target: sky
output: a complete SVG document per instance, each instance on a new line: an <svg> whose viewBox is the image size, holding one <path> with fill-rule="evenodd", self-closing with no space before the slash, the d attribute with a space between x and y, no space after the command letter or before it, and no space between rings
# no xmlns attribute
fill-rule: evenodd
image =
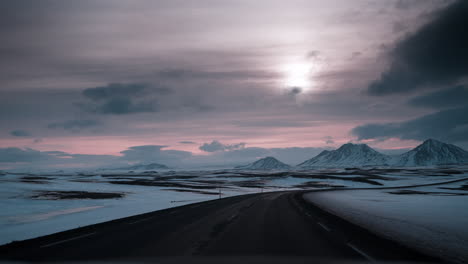
<svg viewBox="0 0 468 264"><path fill-rule="evenodd" d="M432 138L468 148L468 38L465 29L468 24L468 0L372 0L286 1L214 0L194 1L172 0L135 0L66 1L56 0L9 0L0 2L0 154L0 169L21 168L53 168L122 166L128 164L157 162L176 167L236 165L267 156L274 156L287 163L296 164L314 156L324 149L334 149L347 142L363 143L387 153L397 153L416 146L425 139Z"/></svg>

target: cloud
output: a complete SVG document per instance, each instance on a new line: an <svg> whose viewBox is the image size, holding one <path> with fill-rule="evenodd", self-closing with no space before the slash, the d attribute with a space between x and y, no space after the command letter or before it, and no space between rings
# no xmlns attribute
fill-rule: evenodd
<svg viewBox="0 0 468 264"><path fill-rule="evenodd" d="M372 95L383 95L397 93L403 93L419 89L423 89L427 87L451 85L455 83L468 75L468 34L466 34L466 25L468 25L468 1L460 0L449 6L444 10L439 12L439 16L415 32L399 42L390 53L392 61L388 70L382 73L379 79L371 83L368 88L368 93Z"/></svg>
<svg viewBox="0 0 468 264"><path fill-rule="evenodd" d="M28 131L22 130L14 130L10 132L10 135L17 137L30 137L31 135Z"/></svg>
<svg viewBox="0 0 468 264"><path fill-rule="evenodd" d="M46 153L41 152L33 149L27 148L24 149L15 147L11 147L7 148L0 148L0 163L10 163L25 162L42 161L50 159L50 156Z"/></svg>
<svg viewBox="0 0 468 264"><path fill-rule="evenodd" d="M137 83L129 84L112 83L105 86L85 89L81 94L92 102L85 103L80 106L87 111L100 114L108 114L119 115L149 112L158 112L158 104L155 95L165 95L171 92L168 88L158 87L151 87L150 85Z"/></svg>
<svg viewBox="0 0 468 264"><path fill-rule="evenodd" d="M350 56L348 60L354 60L362 56L362 52L356 51L354 52L350 55Z"/></svg>
<svg viewBox="0 0 468 264"><path fill-rule="evenodd" d="M299 147L277 148L244 147L246 148L224 151L213 152L210 156L195 157L198 164L203 164L212 165L217 164L226 166L233 165L231 166L250 163L267 156L272 156L288 164L296 165L319 154L322 151L330 148Z"/></svg>
<svg viewBox="0 0 468 264"><path fill-rule="evenodd" d="M332 144L336 143L335 142L333 139L333 137L329 136L325 136L327 137L324 137L325 142L327 145Z"/></svg>
<svg viewBox="0 0 468 264"><path fill-rule="evenodd" d="M290 96L294 96L293 97L302 93L303 91L304 90L300 87L287 87L289 88L285 89L286 94Z"/></svg>
<svg viewBox="0 0 468 264"><path fill-rule="evenodd" d="M96 120L67 120L69 121L51 123L47 126L48 128L53 129L61 128L67 130L75 131L79 131L83 129L94 127L101 125L101 122Z"/></svg>
<svg viewBox="0 0 468 264"><path fill-rule="evenodd" d="M215 166L231 167L252 162L260 158L268 156L273 156L289 164L297 164L316 155L327 148L299 147L282 148L236 147L240 144L226 145L228 147L223 151L212 152L207 155L194 155L190 152L178 150L166 150L167 146L157 145L132 146L125 150L121 151L122 156L112 155L103 155L73 154L61 151L40 151L28 148L19 148L15 147L7 148L0 148L0 167L9 166L16 169L27 168L27 169L36 168L50 169L55 168L75 168L79 169L90 168L114 168L136 163L160 163L180 168Z"/></svg>
<svg viewBox="0 0 468 264"><path fill-rule="evenodd" d="M320 153L322 151L330 148L300 147L276 148L246 147L246 143L241 143L228 145L215 140L210 143L206 143L199 148L206 152L210 152L210 155L206 156L194 156L189 160L187 162L199 165L217 165L231 166L245 164L267 156L272 156L277 158L280 160L289 164L297 164L313 157Z"/></svg>
<svg viewBox="0 0 468 264"><path fill-rule="evenodd" d="M360 140L373 139L384 140L390 138L394 138L418 140L424 140L430 138L435 138L441 140L452 142L463 141L468 141L468 106L440 111L411 120L398 123L368 124L356 127L350 132L356 136Z"/></svg>
<svg viewBox="0 0 468 264"><path fill-rule="evenodd" d="M421 107L436 108L436 109L443 108L449 108L458 107L466 105L468 106L468 88L465 86L455 86L455 87L438 91L424 95L413 98L408 103L413 106Z"/></svg>
<svg viewBox="0 0 468 264"><path fill-rule="evenodd" d="M395 4L395 8L398 9L408 9L414 6L414 2L416 1L402 0L398 0Z"/></svg>
<svg viewBox="0 0 468 264"><path fill-rule="evenodd" d="M146 163L153 163L153 162L172 165L170 164L180 165L180 162L184 159L190 158L192 155L192 153L187 151L173 150L163 150L163 148L167 148L169 146L155 145L144 145L140 146L135 146L131 147L126 150L119 152L123 154L122 159L133 162Z"/></svg>
<svg viewBox="0 0 468 264"><path fill-rule="evenodd" d="M214 140L210 143L204 143L201 147L200 145L199 149L206 152L228 151L243 149L244 148L246 144L244 143L239 143L230 145L226 144L224 144L216 140Z"/></svg>
<svg viewBox="0 0 468 264"><path fill-rule="evenodd" d="M190 141L179 141L180 144L196 144L196 142Z"/></svg>
<svg viewBox="0 0 468 264"><path fill-rule="evenodd" d="M119 157L110 155L100 155L78 154L72 154L60 151L41 151L29 148L8 147L10 148L0 148L0 162L3 166L7 165L11 168L21 169L22 168L42 168L46 169L57 168L93 168L110 166L119 162Z"/></svg>
<svg viewBox="0 0 468 264"><path fill-rule="evenodd" d="M269 71L253 70L243 70L221 71L206 71L179 68L175 69L167 69L159 71L157 74L158 77L163 79L178 80L189 80L193 81L197 79L225 80L234 79L232 80L247 79L270 80L278 77L277 73Z"/></svg>
<svg viewBox="0 0 468 264"><path fill-rule="evenodd" d="M309 51L306 56L306 59L312 59L316 58L321 54L320 51L316 50L311 50L313 51Z"/></svg>

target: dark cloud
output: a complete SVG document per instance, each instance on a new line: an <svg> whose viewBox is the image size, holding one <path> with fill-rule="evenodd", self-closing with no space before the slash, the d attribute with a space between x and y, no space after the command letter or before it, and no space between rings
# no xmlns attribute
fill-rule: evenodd
<svg viewBox="0 0 468 264"><path fill-rule="evenodd" d="M237 120L232 122L233 125L240 127L295 127L302 127L307 126L309 127L318 125L310 121L296 120L279 119L261 118L263 119L243 120Z"/></svg>
<svg viewBox="0 0 468 264"><path fill-rule="evenodd" d="M61 128L67 130L75 131L79 131L83 129L95 127L101 125L101 122L96 120L67 120L69 121L57 122L48 124L47 128L54 129Z"/></svg>
<svg viewBox="0 0 468 264"><path fill-rule="evenodd" d="M124 166L130 163L151 163L155 162L170 165L176 167L183 167L187 168L194 167L219 166L230 167L252 162L260 158L267 156L273 156L289 164L297 164L316 155L325 149L309 147L304 148L296 147L285 148L235 147L240 144L229 145L221 144L228 147L223 151L219 151L213 152L208 155L194 155L190 152L177 150L165 150L166 146L156 145L133 146L121 152L124 156L101 155L73 154L61 151L40 151L28 148L0 148L0 162L4 166L14 164L17 169L25 168L82 168L115 168Z"/></svg>
<svg viewBox="0 0 468 264"><path fill-rule="evenodd" d="M129 98L113 98L108 100L104 103L91 110L93 112L103 114L114 114L118 115L127 114L147 112L156 112L157 110L156 102L153 101L149 102L140 102L138 103L134 102Z"/></svg>
<svg viewBox="0 0 468 264"><path fill-rule="evenodd" d="M14 130L10 132L10 135L17 137L30 137L31 135L28 131L22 130Z"/></svg>
<svg viewBox="0 0 468 264"><path fill-rule="evenodd" d="M436 108L436 109L441 108L450 108L463 106L468 105L468 88L465 86L456 86L449 89L442 90L424 95L413 98L408 103L413 106L421 107Z"/></svg>
<svg viewBox="0 0 468 264"><path fill-rule="evenodd" d="M144 163L151 163L153 162L165 164L176 165L180 165L180 162L184 159L190 158L193 154L191 152L176 150L165 150L162 148L167 148L167 146L157 145L145 145L141 146L135 146L131 147L126 150L119 152L123 154L122 159L124 160L137 162Z"/></svg>
<svg viewBox="0 0 468 264"><path fill-rule="evenodd" d="M395 4L395 8L400 9L406 9L410 8L414 6L414 2L416 1L412 0L414 1L408 0L398 0Z"/></svg>
<svg viewBox="0 0 468 264"><path fill-rule="evenodd" d="M223 80L227 80L231 79L235 80L244 79L255 79L260 80L264 79L267 80L277 78L278 74L274 72L268 71L252 70L248 71L244 70L222 71L206 71L186 69L178 68L180 69L167 69L157 72L156 76L163 79L180 80L189 80L204 79Z"/></svg>
<svg viewBox="0 0 468 264"><path fill-rule="evenodd" d="M291 96L295 96L301 94L303 91L304 90L300 87L290 87L285 90L287 94Z"/></svg>
<svg viewBox="0 0 468 264"><path fill-rule="evenodd" d="M224 144L216 140L214 140L210 143L204 143L201 147L200 145L199 149L206 152L228 151L243 149L245 147L245 143L239 143L230 145L226 144Z"/></svg>
<svg viewBox="0 0 468 264"><path fill-rule="evenodd" d="M153 87L147 84L124 84L115 83L105 86L85 89L81 94L92 101L80 106L90 112L102 114L111 114L118 115L148 112L158 112L158 107L155 95L165 95L171 92L168 88L158 87Z"/></svg>
<svg viewBox="0 0 468 264"><path fill-rule="evenodd" d="M308 52L306 56L306 59L312 59L316 58L320 55L320 51L316 50L314 50L309 52Z"/></svg>
<svg viewBox="0 0 468 264"><path fill-rule="evenodd" d="M11 163L26 162L43 161L51 158L48 154L35 150L27 148L23 149L15 147L11 147L9 148L0 148L0 162L3 163Z"/></svg>
<svg viewBox="0 0 468 264"><path fill-rule="evenodd" d="M409 25L403 21L396 21L393 25L393 32L396 33L402 32L407 30L409 27Z"/></svg>
<svg viewBox="0 0 468 264"><path fill-rule="evenodd" d="M353 52L349 58L349 60L354 60L360 57L361 55L362 57L362 52L356 51L357 52Z"/></svg>
<svg viewBox="0 0 468 264"><path fill-rule="evenodd" d="M374 95L382 95L396 93L402 93L431 86L438 86L451 85L464 77L468 76L468 36L466 33L466 25L468 25L468 1L460 0L454 3L441 12L435 19L401 41L399 42L391 52L392 61L388 70L382 73L379 79L371 83L368 88L368 93Z"/></svg>
<svg viewBox="0 0 468 264"><path fill-rule="evenodd" d="M258 159L268 156L273 156L286 163L291 164L297 164L315 156L325 149L330 149L328 148L300 147L278 148L245 147L245 148L222 151L211 152L209 155L202 155L194 156L190 159L186 161L188 166L195 166L199 167L208 166L212 166L231 167L250 163Z"/></svg>
<svg viewBox="0 0 468 264"><path fill-rule="evenodd" d="M315 156L324 150L329 148L299 147L277 148L244 147L246 148L220 152L216 152L212 155L208 157L210 158L209 162L217 162L227 164L227 163L236 164L249 163L261 158L268 156L272 156L288 164L295 165L300 163Z"/></svg>
<svg viewBox="0 0 468 264"><path fill-rule="evenodd" d="M180 144L196 144L196 142L190 141L179 141Z"/></svg>
<svg viewBox="0 0 468 264"><path fill-rule="evenodd" d="M441 111L411 120L399 123L372 124L368 124L356 127L351 131L359 140L374 139L378 139L382 140L395 137L394 138L418 140L424 140L431 138L452 142L463 141L468 141L468 106Z"/></svg>
<svg viewBox="0 0 468 264"><path fill-rule="evenodd" d="M28 148L23 148L12 147L8 148L0 148L0 163L27 163L28 166L33 165L40 167L51 167L65 164L83 167L94 166L113 163L117 160L117 156L105 155L72 154L60 151L40 151Z"/></svg>
<svg viewBox="0 0 468 264"><path fill-rule="evenodd" d="M325 136L327 137L324 137L325 143L328 145L333 144L336 142L332 139L334 138L330 136Z"/></svg>
<svg viewBox="0 0 468 264"><path fill-rule="evenodd" d="M145 94L146 90L146 86L142 84L118 84L110 84L106 86L86 89L83 91L83 95L88 98L95 101L105 100L109 98L116 97L130 97L141 96Z"/></svg>

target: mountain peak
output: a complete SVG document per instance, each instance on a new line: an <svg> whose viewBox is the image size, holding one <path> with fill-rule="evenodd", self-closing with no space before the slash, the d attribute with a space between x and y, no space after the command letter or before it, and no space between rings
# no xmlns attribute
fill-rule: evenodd
<svg viewBox="0 0 468 264"><path fill-rule="evenodd" d="M426 140L421 144L424 145L436 145L447 144L440 141L430 138Z"/></svg>
<svg viewBox="0 0 468 264"><path fill-rule="evenodd" d="M336 150L336 151L343 152L376 152L375 150L370 147L366 144L362 144L346 143Z"/></svg>
<svg viewBox="0 0 468 264"><path fill-rule="evenodd" d="M324 151L315 157L302 163L297 166L305 168L320 167L345 167L368 166L383 166L387 165L388 157L376 151L367 145L363 144L346 143L336 150L328 151Z"/></svg>
<svg viewBox="0 0 468 264"><path fill-rule="evenodd" d="M289 169L292 167L275 158L270 156L263 158L256 161L248 165L244 166L239 166L235 168L237 169L258 170L272 170L277 169L281 170L285 169Z"/></svg>
<svg viewBox="0 0 468 264"><path fill-rule="evenodd" d="M428 166L432 165L453 164L458 164L468 162L468 152L454 145L445 143L434 139L427 139L421 144L412 150L406 153L402 154L399 161L397 165L402 166Z"/></svg>

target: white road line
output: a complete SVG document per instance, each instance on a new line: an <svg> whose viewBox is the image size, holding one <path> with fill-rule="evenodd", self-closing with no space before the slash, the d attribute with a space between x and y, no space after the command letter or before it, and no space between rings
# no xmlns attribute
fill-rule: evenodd
<svg viewBox="0 0 468 264"><path fill-rule="evenodd" d="M127 223L130 224L134 224L145 221L152 219L154 217L149 217L147 218L141 219L133 222Z"/></svg>
<svg viewBox="0 0 468 264"><path fill-rule="evenodd" d="M237 217L237 214L233 214L228 220L228 222L230 222L235 218Z"/></svg>
<svg viewBox="0 0 468 264"><path fill-rule="evenodd" d="M329 232L331 232L331 229L324 224L320 222L317 222L317 224L323 228L325 230Z"/></svg>
<svg viewBox="0 0 468 264"><path fill-rule="evenodd" d="M96 234L96 232L92 232L94 233L90 233L86 234L71 238L55 242L47 244L40 246L40 248L45 248L49 247L63 243L75 240L86 237Z"/></svg>
<svg viewBox="0 0 468 264"><path fill-rule="evenodd" d="M373 262L377 261L372 257L361 250L352 244L351 243L347 243L347 247L348 246L358 253L364 257L368 260L372 262Z"/></svg>

